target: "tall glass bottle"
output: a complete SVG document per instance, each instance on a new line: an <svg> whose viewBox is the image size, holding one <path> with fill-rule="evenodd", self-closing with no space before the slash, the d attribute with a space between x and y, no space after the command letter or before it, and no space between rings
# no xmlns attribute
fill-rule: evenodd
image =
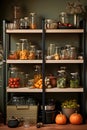
<svg viewBox="0 0 87 130"><path fill-rule="evenodd" d="M36 17L36 13L30 13L30 29L36 29L37 28Z"/></svg>

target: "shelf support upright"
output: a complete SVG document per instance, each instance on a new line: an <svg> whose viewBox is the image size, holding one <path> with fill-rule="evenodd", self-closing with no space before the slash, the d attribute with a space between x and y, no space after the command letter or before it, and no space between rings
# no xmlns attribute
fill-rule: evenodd
<svg viewBox="0 0 87 130"><path fill-rule="evenodd" d="M3 20L3 53L4 51L3 56L3 100L4 106L3 104L4 107L4 111L3 109L4 112L4 116L3 114L4 118L4 124L6 124L6 32L5 34L6 30L6 22L7 21Z"/></svg>
<svg viewBox="0 0 87 130"><path fill-rule="evenodd" d="M83 36L83 55L84 59L83 70L83 81L84 91L82 95L82 107L83 105L82 110L83 118L83 122L86 123L86 83L87 85L86 80L86 64L87 66L86 61L86 51L87 53L86 48L86 19L84 19L83 22L83 27L84 31Z"/></svg>
<svg viewBox="0 0 87 130"><path fill-rule="evenodd" d="M42 21L42 104L43 108L42 115L42 122L45 123L45 18L43 18Z"/></svg>

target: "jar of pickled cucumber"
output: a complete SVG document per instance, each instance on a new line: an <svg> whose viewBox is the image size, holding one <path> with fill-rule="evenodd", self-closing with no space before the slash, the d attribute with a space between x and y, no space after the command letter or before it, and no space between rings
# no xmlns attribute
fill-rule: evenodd
<svg viewBox="0 0 87 130"><path fill-rule="evenodd" d="M70 81L70 88L78 88L79 86L79 76L78 72L74 72L76 73L69 73L71 74Z"/></svg>
<svg viewBox="0 0 87 130"><path fill-rule="evenodd" d="M65 70L59 70L57 74L57 87L60 88L65 88L66 86L66 75Z"/></svg>

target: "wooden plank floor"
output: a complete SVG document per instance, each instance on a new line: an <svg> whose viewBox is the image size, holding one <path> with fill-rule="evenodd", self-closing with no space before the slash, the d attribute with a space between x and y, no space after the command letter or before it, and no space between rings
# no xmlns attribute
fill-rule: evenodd
<svg viewBox="0 0 87 130"><path fill-rule="evenodd" d="M47 124L46 126L46 123L43 127L39 128L38 128L35 126L31 126L28 128L24 128L23 126L15 128L9 128L8 126L4 125L0 125L0 130L14 130L12 129L17 130L29 130L27 129L32 130L38 130L36 129L43 130L87 130L87 124L77 125L73 125L69 124L65 125L61 125L51 124Z"/></svg>

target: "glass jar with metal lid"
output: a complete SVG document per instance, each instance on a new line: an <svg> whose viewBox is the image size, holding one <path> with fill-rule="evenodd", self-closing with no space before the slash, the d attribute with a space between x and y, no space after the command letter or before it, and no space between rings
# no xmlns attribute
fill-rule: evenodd
<svg viewBox="0 0 87 130"><path fill-rule="evenodd" d="M59 21L64 24L67 23L68 23L68 16L66 12L61 12L59 15Z"/></svg>
<svg viewBox="0 0 87 130"><path fill-rule="evenodd" d="M35 45L30 45L30 47L28 59L30 60L34 60L36 56L36 50Z"/></svg>
<svg viewBox="0 0 87 130"><path fill-rule="evenodd" d="M20 59L21 46L21 45L20 41L19 43L16 43L16 50L17 58Z"/></svg>
<svg viewBox="0 0 87 130"><path fill-rule="evenodd" d="M57 87L60 88L65 88L66 86L66 75L65 70L59 70L57 74Z"/></svg>
<svg viewBox="0 0 87 130"><path fill-rule="evenodd" d="M28 58L28 52L29 54L28 45L28 40L26 39L20 39L21 46L20 57L21 60L27 60Z"/></svg>
<svg viewBox="0 0 87 130"><path fill-rule="evenodd" d="M79 86L79 76L78 72L74 72L76 73L71 73L70 82L70 88L78 88Z"/></svg>
<svg viewBox="0 0 87 130"><path fill-rule="evenodd" d="M9 70L9 77L14 78L18 77L18 68L13 66L14 67L10 67Z"/></svg>
<svg viewBox="0 0 87 130"><path fill-rule="evenodd" d="M36 29L37 27L36 14L37 13L31 12L30 15L30 19L29 17L30 23L29 22L30 29Z"/></svg>
<svg viewBox="0 0 87 130"><path fill-rule="evenodd" d="M45 28L48 29L57 29L58 25L56 21L52 19L46 19L45 22Z"/></svg>
<svg viewBox="0 0 87 130"><path fill-rule="evenodd" d="M72 46L70 48L70 59L76 59L77 57L76 47Z"/></svg>

